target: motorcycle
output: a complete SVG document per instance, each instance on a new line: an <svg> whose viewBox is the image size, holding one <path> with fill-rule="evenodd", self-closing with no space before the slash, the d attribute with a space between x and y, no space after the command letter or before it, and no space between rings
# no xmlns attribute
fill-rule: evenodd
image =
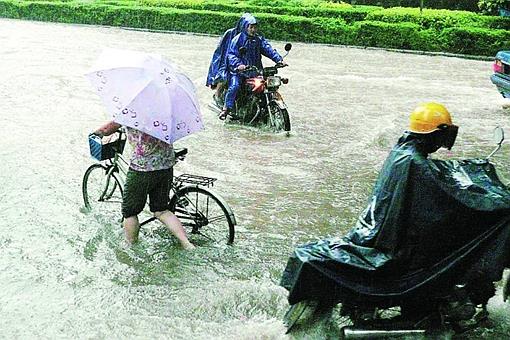
<svg viewBox="0 0 510 340"><path fill-rule="evenodd" d="M459 334L478 327L488 316L486 306L489 299L495 295L494 282L501 281L505 268L510 268L510 190L499 179L489 158L500 149L504 139L503 129L497 128L495 132L496 148L484 159L473 159L461 161L430 161L434 169L445 181L440 184L440 191L449 185L469 191L457 192L449 191L447 197L458 195L455 199L450 199L445 207L440 204L436 205L447 211L443 216L440 211L435 217L433 208L423 213L441 225L431 235L419 234L418 242L411 242L412 253L405 253L407 239L400 240L403 262L392 265L383 252L379 252L373 248L356 246L350 237L327 239L297 247L287 264L280 284L288 290L290 307L284 318L289 333L305 316L323 313L341 303L340 314L348 325L342 327L341 334L344 339L365 339L453 334ZM465 211L465 216L460 217L466 224L461 226L455 225L449 230L440 222L442 217L452 218L448 211L458 214L456 198L462 201L459 211ZM510 278L503 285L503 300L507 301L510 291ZM438 200L449 199L439 196L431 196ZM468 201L464 197L473 194ZM413 231L405 230L410 236Z"/></svg>
<svg viewBox="0 0 510 340"><path fill-rule="evenodd" d="M234 108L232 109L230 122L237 122L243 125L257 126L262 125L268 126L272 130L276 132L283 131L289 132L291 128L290 118L288 113L287 106L278 90L282 84L287 84L289 80L278 75L278 69L287 66L284 64L276 64L275 66L267 67L260 69L255 66L250 66L240 73L247 75L248 79L242 85L236 97ZM224 98L229 86L224 86L217 97L213 97L214 109L220 112L224 105ZM283 58L287 56L293 46L289 42L285 46L286 53ZM241 55L247 52L244 47L240 49Z"/></svg>

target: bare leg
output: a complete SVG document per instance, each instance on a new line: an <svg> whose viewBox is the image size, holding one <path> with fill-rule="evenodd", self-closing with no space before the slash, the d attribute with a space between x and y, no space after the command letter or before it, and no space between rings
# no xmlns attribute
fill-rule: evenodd
<svg viewBox="0 0 510 340"><path fill-rule="evenodd" d="M216 95L219 99L219 97L224 86L224 82L219 82L216 87Z"/></svg>
<svg viewBox="0 0 510 340"><path fill-rule="evenodd" d="M189 250L193 249L196 247L190 243L187 237L184 229L180 221L172 212L168 211L163 211L161 212L154 212L154 216L160 220L168 229L179 241L184 249Z"/></svg>
<svg viewBox="0 0 510 340"><path fill-rule="evenodd" d="M139 221L137 216L131 216L133 217L124 218L123 223L125 234L126 240L130 245L138 241L138 237L140 226Z"/></svg>

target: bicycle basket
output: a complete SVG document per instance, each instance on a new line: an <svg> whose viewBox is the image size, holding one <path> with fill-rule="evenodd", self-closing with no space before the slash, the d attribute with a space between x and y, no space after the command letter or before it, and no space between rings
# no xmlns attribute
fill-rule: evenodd
<svg viewBox="0 0 510 340"><path fill-rule="evenodd" d="M93 158L99 161L110 159L114 157L116 153L122 153L126 142L126 137L122 138L122 134L118 133L116 138L112 138L108 140L103 141L101 137L93 134L90 134L88 138L89 140L90 153Z"/></svg>

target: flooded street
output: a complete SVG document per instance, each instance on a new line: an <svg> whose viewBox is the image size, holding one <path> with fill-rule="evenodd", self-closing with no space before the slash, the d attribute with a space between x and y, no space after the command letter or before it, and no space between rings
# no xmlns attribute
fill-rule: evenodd
<svg viewBox="0 0 510 340"><path fill-rule="evenodd" d="M446 104L460 130L452 152L438 152L441 158L485 157L492 149L491 131L499 124L510 134L509 111L501 107L503 100L489 79L492 72L491 62L363 49L295 43L286 61L290 66L279 72L291 81L280 89L291 116L292 131L289 137L234 125L224 125L208 107L213 92L204 86L210 58L219 38L214 37L142 32L113 28L45 23L0 19L0 110L2 118L0 130L0 339L321 339L338 337L338 324L329 321L290 337L280 320L288 307L286 291L277 284L291 250L299 244L347 232L363 208L378 172L389 151L407 125L408 115L419 102L436 101ZM177 142L175 147L188 147L188 157L174 169L177 174L184 172L218 178L215 188L234 209L238 223L233 247L200 247L194 252L183 252L175 240L154 223L141 232L141 242L130 250L124 247L119 211L114 208L91 214L82 213L81 177L93 160L89 155L87 135L108 119L105 109L84 75L102 50L107 47L159 53L179 65L197 86L206 130ZM507 338L510 333L510 304L504 305L499 292L489 305L494 328L479 331L472 338ZM510 182L509 142L492 158L504 183ZM282 53L285 42L271 41L273 46Z"/></svg>

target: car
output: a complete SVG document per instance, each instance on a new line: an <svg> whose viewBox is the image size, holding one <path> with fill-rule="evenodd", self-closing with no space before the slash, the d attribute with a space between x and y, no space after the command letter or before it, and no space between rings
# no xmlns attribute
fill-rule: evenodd
<svg viewBox="0 0 510 340"><path fill-rule="evenodd" d="M497 87L498 91L502 94L504 98L510 98L510 51L499 51L496 55L493 67L494 74L490 77L493 84Z"/></svg>

